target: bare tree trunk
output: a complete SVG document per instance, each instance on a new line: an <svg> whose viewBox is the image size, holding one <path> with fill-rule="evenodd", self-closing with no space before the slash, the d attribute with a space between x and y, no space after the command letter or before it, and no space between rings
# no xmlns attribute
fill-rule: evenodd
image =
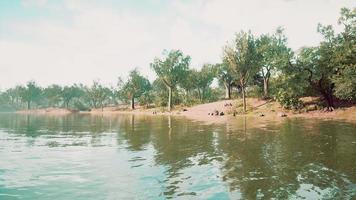
<svg viewBox="0 0 356 200"><path fill-rule="evenodd" d="M267 78L263 78L264 82L264 97L268 97L269 83L269 79Z"/></svg>
<svg viewBox="0 0 356 200"><path fill-rule="evenodd" d="M246 99L245 86L242 86L241 88L242 92L243 102L243 110L246 114Z"/></svg>
<svg viewBox="0 0 356 200"><path fill-rule="evenodd" d="M31 102L29 101L27 101L27 109L30 110L31 108L31 104L30 106Z"/></svg>
<svg viewBox="0 0 356 200"><path fill-rule="evenodd" d="M224 87L225 85L225 99L231 99L231 85L230 84L226 84L225 82Z"/></svg>
<svg viewBox="0 0 356 200"><path fill-rule="evenodd" d="M131 109L134 110L135 108L134 96L132 96L131 101Z"/></svg>
<svg viewBox="0 0 356 200"><path fill-rule="evenodd" d="M170 112L172 108L172 88L170 87L168 87L169 92L168 107L168 111Z"/></svg>

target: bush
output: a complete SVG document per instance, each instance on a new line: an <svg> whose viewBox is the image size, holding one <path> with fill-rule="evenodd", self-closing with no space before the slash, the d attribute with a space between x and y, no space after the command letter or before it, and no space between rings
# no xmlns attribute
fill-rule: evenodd
<svg viewBox="0 0 356 200"><path fill-rule="evenodd" d="M307 84L302 77L298 74L292 74L288 75L280 76L273 80L273 83L274 87L272 90L272 97L278 102L285 108L290 109L300 109L303 105L301 100L300 99L304 93L302 92L306 90Z"/></svg>
<svg viewBox="0 0 356 200"><path fill-rule="evenodd" d="M286 90L279 90L275 96L276 101L278 101L284 108L291 109L298 109L302 107L302 101L299 100L299 96L290 91Z"/></svg>
<svg viewBox="0 0 356 200"><path fill-rule="evenodd" d="M143 95L140 96L138 100L139 100L139 104L140 106L144 106L148 107L149 105L153 103L154 97L153 91L147 91L149 92L144 92Z"/></svg>

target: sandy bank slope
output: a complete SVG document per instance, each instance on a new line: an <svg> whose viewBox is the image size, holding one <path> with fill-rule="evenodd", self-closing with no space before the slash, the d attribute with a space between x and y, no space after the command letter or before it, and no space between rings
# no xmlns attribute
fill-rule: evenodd
<svg viewBox="0 0 356 200"><path fill-rule="evenodd" d="M247 114L237 114L236 117L231 116L233 112L237 110L241 110L242 103L241 100L229 100L221 101L199 105L188 108L186 112L181 112L176 114L184 116L193 120L200 121L208 123L229 123L242 116L252 117L257 119L264 120L269 120L278 121L282 120L286 118L309 118L320 119L341 120L356 123L356 106L353 106L345 108L339 108L332 112L325 112L321 110L316 110L307 112L305 111L302 112L283 109L279 103L272 101L259 100L252 98L248 98L247 101L248 106L248 110ZM224 116L212 116L208 114L215 111L216 109L220 112L224 112ZM286 117L279 116L283 113Z"/></svg>
<svg viewBox="0 0 356 200"><path fill-rule="evenodd" d="M256 122L268 120L279 121L288 118L294 118L298 117L303 118L328 119L337 120L342 120L354 123L356 123L356 106L345 108L339 108L332 112L325 112L320 110L308 111L309 112L304 111L302 112L283 109L278 102L272 101L260 100L256 98L247 98L247 114L237 114L234 117L232 114L235 110L238 113L242 111L242 99L230 100L225 100L188 107L185 108L186 112L181 108L177 108L171 112L162 112L160 108L156 108L146 109L138 107L138 109L132 111L127 109L123 110L116 108L106 108L102 111L97 109L87 113L96 115L97 114L104 115L121 114L150 115L159 115L182 116L195 121L198 121L210 124L232 123L242 117L256 118ZM208 115L210 113L214 113L214 111L224 112L223 116ZM280 117L281 113L285 114L287 117Z"/></svg>
<svg viewBox="0 0 356 200"><path fill-rule="evenodd" d="M225 101L221 101L204 104L199 105L187 108L187 111L183 112L179 112L175 114L179 115L184 116L190 119L209 123L222 123L227 121L228 115L227 115L230 111L232 106L230 106L231 103L231 105L235 102L232 100L223 100ZM209 115L209 113L213 113L215 111L223 112L225 114L222 116L215 116Z"/></svg>

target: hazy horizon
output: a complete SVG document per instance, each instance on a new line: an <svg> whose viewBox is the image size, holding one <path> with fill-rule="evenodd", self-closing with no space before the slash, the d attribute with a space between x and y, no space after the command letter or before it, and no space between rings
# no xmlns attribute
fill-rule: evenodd
<svg viewBox="0 0 356 200"><path fill-rule="evenodd" d="M356 3L348 0L317 0L313 1L301 0L278 0L270 1L254 0L250 1L218 0L175 1L153 0L132 1L128 0L119 1L109 0L104 1L62 0L58 1L40 0L2 0L0 4L0 63L0 89L4 89L33 80L43 87L52 84L68 85L75 83L91 84L93 80L98 80L107 85L115 85L119 76L127 76L128 72L136 67L152 81L155 75L148 65L153 61L154 57L161 56L164 49L179 49L192 57L191 67L200 68L202 64L219 62L223 46L227 41L232 39L235 32L251 30L253 34L271 33L279 26L284 27L289 45L294 51L303 46L316 46L322 37L316 31L318 23L331 24L336 27L341 7L355 7Z"/></svg>

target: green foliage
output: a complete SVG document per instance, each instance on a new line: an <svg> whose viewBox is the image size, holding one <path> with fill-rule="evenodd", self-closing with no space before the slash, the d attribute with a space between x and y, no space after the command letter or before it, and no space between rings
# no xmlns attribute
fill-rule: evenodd
<svg viewBox="0 0 356 200"><path fill-rule="evenodd" d="M150 107L150 105L154 103L154 94L153 90L148 90L144 92L139 98L139 103L141 106L145 106L146 108Z"/></svg>
<svg viewBox="0 0 356 200"><path fill-rule="evenodd" d="M223 62L215 65L214 64L213 71L214 73L219 82L219 85L224 87L225 89L225 99L229 99L231 98L232 88L235 80L234 79L233 74L230 67L229 67L228 63L224 62Z"/></svg>
<svg viewBox="0 0 356 200"><path fill-rule="evenodd" d="M131 101L131 106L133 110L134 108L134 102L135 98L139 98L141 101L145 101L145 103L144 102L140 102L140 104L146 104L149 100L148 96L147 98L141 97L142 96L146 94L147 95L151 89L151 85L148 79L144 77L135 69L136 70L131 71L128 79L126 83L121 82L122 86L120 87L119 94L122 100L128 102L126 101Z"/></svg>
<svg viewBox="0 0 356 200"><path fill-rule="evenodd" d="M190 58L189 56L185 56L180 50L173 50L168 52L166 51L163 53L165 57L164 59L155 58L153 63L151 63L151 67L167 87L171 87L173 88L177 86L181 81L183 81L185 76L187 75L188 69L190 62Z"/></svg>
<svg viewBox="0 0 356 200"><path fill-rule="evenodd" d="M190 56L186 56L179 50L174 50L167 52L168 51L163 52L165 57L163 59L155 58L153 63L151 63L151 67L155 72L159 78L164 84L167 87L168 91L168 110L171 110L172 106L172 90L176 89L177 85L183 81L188 73L189 69L190 60Z"/></svg>
<svg viewBox="0 0 356 200"><path fill-rule="evenodd" d="M71 86L67 86L63 87L63 89L61 95L63 102L66 108L69 108L69 105L72 99L73 100L74 98L78 98L84 95L85 93L82 86L79 86L75 84Z"/></svg>
<svg viewBox="0 0 356 200"><path fill-rule="evenodd" d="M344 31L338 35L336 39L337 45L334 52L335 56L336 64L336 75L332 79L335 84L335 95L339 98L356 102L356 7L352 10L345 8L341 9L341 16L338 21L338 23L344 25Z"/></svg>
<svg viewBox="0 0 356 200"><path fill-rule="evenodd" d="M260 98L262 98L263 92L260 86L258 85L252 85L247 88L246 89L246 93L247 93L249 97Z"/></svg>
<svg viewBox="0 0 356 200"><path fill-rule="evenodd" d="M62 87L54 84L48 87L43 90L44 98L45 96L48 102L48 106L52 107L54 106L58 106L62 99L61 95L63 91Z"/></svg>
<svg viewBox="0 0 356 200"><path fill-rule="evenodd" d="M113 96L111 95L112 91L110 89L102 85L97 81L94 81L91 87L86 89L87 98L89 99L90 105L93 108L99 108L99 107L103 109L103 107L109 104L110 100L108 97Z"/></svg>
<svg viewBox="0 0 356 200"><path fill-rule="evenodd" d="M241 33L236 34L234 42L230 45L227 45L224 50L224 59L228 64L235 79L238 80L241 87L245 87L250 77L254 75L257 71L258 62L260 58L257 52L255 41L253 36L249 31L248 33L244 32L239 32Z"/></svg>
<svg viewBox="0 0 356 200"><path fill-rule="evenodd" d="M256 47L259 59L258 58L259 74L263 77L263 82L264 96L268 98L269 86L269 82L272 75L279 71L280 67L287 66L292 56L292 52L291 49L287 47L287 37L283 34L283 30L280 26L273 35L265 34L261 35L256 41Z"/></svg>
<svg viewBox="0 0 356 200"><path fill-rule="evenodd" d="M238 80L239 85L242 91L243 103L244 111L246 112L245 88L246 88L250 78L253 77L258 70L258 65L260 58L260 56L257 51L256 46L255 40L253 36L250 32L246 33L247 32L241 32L238 34L236 34L233 44L226 46L224 50L224 60L228 63L229 67L233 73L234 79Z"/></svg>
<svg viewBox="0 0 356 200"><path fill-rule="evenodd" d="M41 88L37 86L37 84L33 81L31 81L26 84L26 87L20 87L19 90L19 94L22 101L27 103L27 109L30 109L31 107L31 103L34 102L38 101L41 98L42 90Z"/></svg>
<svg viewBox="0 0 356 200"><path fill-rule="evenodd" d="M22 87L20 86L15 86L17 87L7 89L5 92L0 93L0 110L5 111L11 111L22 108L23 105L21 104L23 103L20 95L21 93Z"/></svg>
<svg viewBox="0 0 356 200"><path fill-rule="evenodd" d="M199 101L201 103L205 101L207 97L207 92L215 76L213 69L213 65L206 64L199 70L195 70L197 69L190 70L189 75L188 73L184 81L182 81L182 87L185 91L185 100L184 100L187 105L191 105L195 99Z"/></svg>
<svg viewBox="0 0 356 200"><path fill-rule="evenodd" d="M282 90L279 90L276 95L276 99L284 108L291 109L298 109L302 107L302 103L299 99L297 94L293 93L295 91L291 88L287 88L289 87L286 88Z"/></svg>
<svg viewBox="0 0 356 200"><path fill-rule="evenodd" d="M272 84L273 82L272 94L275 100L277 100L284 108L293 109L297 109L303 106L300 100L301 97L306 94L310 87L309 83L307 80L307 72L298 65L290 63L290 65L285 66L281 71L281 75L273 79Z"/></svg>
<svg viewBox="0 0 356 200"><path fill-rule="evenodd" d="M356 102L356 64L352 64L354 65L349 65L344 67L341 72L334 76L333 80L336 85L335 90L335 94L338 98Z"/></svg>
<svg viewBox="0 0 356 200"><path fill-rule="evenodd" d="M344 25L344 29L341 33L336 34L331 25L326 26L318 25L318 32L324 36L324 40L317 47L305 48L302 49L298 56L297 63L300 67L307 72L306 76L310 86L319 95L321 95L327 104L328 109L332 110L334 106L335 93L340 99L355 100L356 93L355 84L355 75L356 47L355 43L356 35L356 13L355 9L352 11L348 9L342 9L341 16L339 20L339 23Z"/></svg>

